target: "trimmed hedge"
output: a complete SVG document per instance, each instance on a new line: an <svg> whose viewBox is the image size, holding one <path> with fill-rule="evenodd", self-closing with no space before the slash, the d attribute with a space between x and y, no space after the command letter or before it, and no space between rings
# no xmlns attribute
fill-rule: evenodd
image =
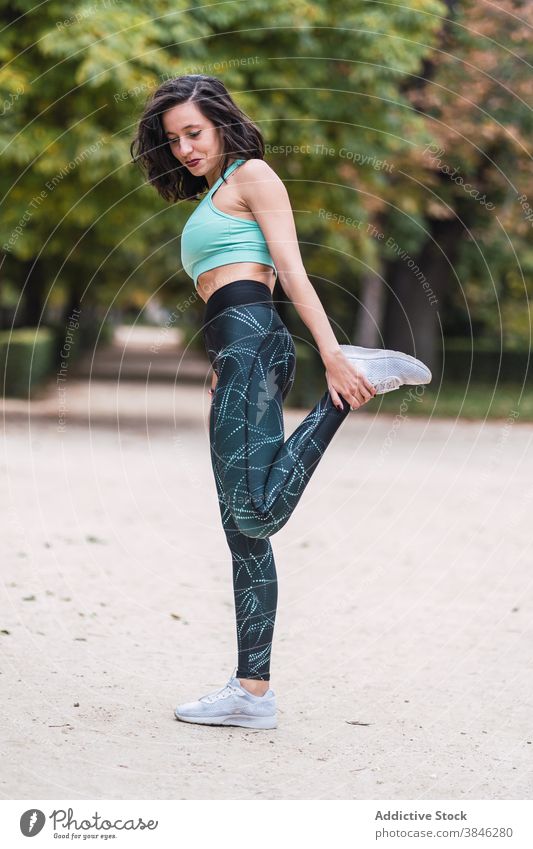
<svg viewBox="0 0 533 849"><path fill-rule="evenodd" d="M39 328L19 328L12 331L0 331L0 367L1 385L0 392L9 397L31 398L37 388L48 379L55 366L55 339L53 331L46 327Z"/></svg>
<svg viewBox="0 0 533 849"><path fill-rule="evenodd" d="M477 339L469 340L449 338L444 340L444 350L440 355L441 367L444 373L444 380L452 382L465 382L469 380L475 383L509 383L518 384L523 382L530 383L533 376L533 365L531 354L528 350L513 350L497 348L492 340Z"/></svg>

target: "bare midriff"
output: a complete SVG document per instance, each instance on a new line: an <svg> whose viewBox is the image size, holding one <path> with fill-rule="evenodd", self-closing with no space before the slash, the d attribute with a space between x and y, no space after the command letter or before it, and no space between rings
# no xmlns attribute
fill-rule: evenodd
<svg viewBox="0 0 533 849"><path fill-rule="evenodd" d="M200 274L198 278L197 292L205 303L215 291L234 281L243 279L256 281L267 285L273 293L276 278L276 274L273 268L265 264L252 262L240 262L220 266Z"/></svg>

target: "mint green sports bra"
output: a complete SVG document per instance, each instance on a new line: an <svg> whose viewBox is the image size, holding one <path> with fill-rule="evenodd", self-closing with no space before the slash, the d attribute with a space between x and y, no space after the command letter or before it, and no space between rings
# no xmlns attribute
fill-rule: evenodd
<svg viewBox="0 0 533 849"><path fill-rule="evenodd" d="M184 270L194 281L197 288L199 274L219 266L237 262L256 262L268 265L276 269L258 221L245 219L230 215L216 208L212 201L212 197L223 181L222 175L213 185L186 222L181 239L181 260ZM224 176L228 176L232 171L246 160L237 158L224 172Z"/></svg>

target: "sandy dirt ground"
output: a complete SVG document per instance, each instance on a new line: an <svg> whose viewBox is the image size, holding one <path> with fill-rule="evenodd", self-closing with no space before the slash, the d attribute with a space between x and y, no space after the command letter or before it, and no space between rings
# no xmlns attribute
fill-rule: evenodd
<svg viewBox="0 0 533 849"><path fill-rule="evenodd" d="M59 431L53 398L33 404L31 415L23 401L6 404L2 458L2 598L0 627L2 714L1 798L60 799L530 799L533 786L532 555L533 484L531 454L533 427L514 420L472 423L353 412L338 432L287 525L272 539L278 569L279 599L272 663L272 685L278 700L278 728L272 731L196 726L175 721L173 707L224 685L237 662L230 558L220 522L208 451L208 397L202 386L70 381L65 430ZM307 411L286 413L287 437Z"/></svg>

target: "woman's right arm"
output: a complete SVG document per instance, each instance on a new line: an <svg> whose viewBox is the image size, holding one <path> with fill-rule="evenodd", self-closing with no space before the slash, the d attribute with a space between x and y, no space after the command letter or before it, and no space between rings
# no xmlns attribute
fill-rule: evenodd
<svg viewBox="0 0 533 849"><path fill-rule="evenodd" d="M355 410L375 395L375 388L364 374L356 369L343 353L327 314L305 270L299 247L299 243L289 196L284 184L278 176L264 160L253 159L247 161L237 172L247 169L241 190L246 203L256 219L262 231L278 274L279 281L284 292L294 305L302 320L313 336L326 370L326 381L333 402L338 409L343 410L342 396Z"/></svg>

